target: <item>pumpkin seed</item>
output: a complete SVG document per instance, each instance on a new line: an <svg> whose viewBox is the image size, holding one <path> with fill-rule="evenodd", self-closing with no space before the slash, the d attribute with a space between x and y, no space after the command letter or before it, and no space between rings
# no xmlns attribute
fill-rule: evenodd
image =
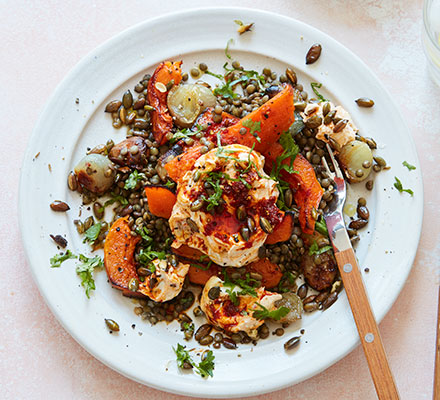
<svg viewBox="0 0 440 400"><path fill-rule="evenodd" d="M194 174L193 178L194 182L196 182L200 179L201 175L201 174L200 170L197 170Z"/></svg>
<svg viewBox="0 0 440 400"><path fill-rule="evenodd" d="M199 229L197 225L191 218L187 218L186 221L188 225L193 232L199 232Z"/></svg>
<svg viewBox="0 0 440 400"><path fill-rule="evenodd" d="M218 298L220 294L220 287L216 286L214 287L212 287L208 292L208 297L212 300L214 300Z"/></svg>
<svg viewBox="0 0 440 400"><path fill-rule="evenodd" d="M331 111L331 106L329 102L325 102L323 106L322 107L322 113L324 117L328 115L327 114Z"/></svg>
<svg viewBox="0 0 440 400"><path fill-rule="evenodd" d="M366 220L370 219L369 218L369 211L367 207L366 206L362 206L358 205L357 210L358 216L363 219Z"/></svg>
<svg viewBox="0 0 440 400"><path fill-rule="evenodd" d="M297 294L301 299L305 299L305 298L307 295L308 290L308 286L306 284L302 284L299 288L297 292Z"/></svg>
<svg viewBox="0 0 440 400"><path fill-rule="evenodd" d="M298 101L300 102L295 102L294 104L295 110L302 111L306 108L307 104L305 101Z"/></svg>
<svg viewBox="0 0 440 400"><path fill-rule="evenodd" d="M324 300L322 304L322 308L325 310L335 303L338 298L338 292L336 291L334 291Z"/></svg>
<svg viewBox="0 0 440 400"><path fill-rule="evenodd" d="M287 208L290 208L293 202L293 193L289 187L285 192L284 195L284 202Z"/></svg>
<svg viewBox="0 0 440 400"><path fill-rule="evenodd" d="M273 232L273 228L269 221L265 218L264 217L260 217L260 226L265 233L270 234Z"/></svg>
<svg viewBox="0 0 440 400"><path fill-rule="evenodd" d="M368 222L367 220L361 219L357 219L352 221L351 221L349 225L349 228L358 230L366 226Z"/></svg>
<svg viewBox="0 0 440 400"><path fill-rule="evenodd" d="M247 213L246 214L246 209L244 205L241 205L237 208L236 213L237 219L240 221L244 221L246 217Z"/></svg>
<svg viewBox="0 0 440 400"><path fill-rule="evenodd" d="M381 157L378 156L374 157L374 161L381 167L385 167L387 165L386 161Z"/></svg>
<svg viewBox="0 0 440 400"><path fill-rule="evenodd" d="M125 92L122 99L122 103L125 108L126 109L132 108L131 107L133 103L133 98L132 94L130 90L129 90Z"/></svg>
<svg viewBox="0 0 440 400"><path fill-rule="evenodd" d="M50 204L50 208L54 211L59 212L64 212L69 210L70 208L68 204L64 202L59 200L56 200Z"/></svg>
<svg viewBox="0 0 440 400"><path fill-rule="evenodd" d="M138 279L134 277L135 278L131 278L128 284L128 287L130 291L135 292L137 291L139 287L139 283Z"/></svg>
<svg viewBox="0 0 440 400"><path fill-rule="evenodd" d="M78 220L74 220L74 225L75 223L77 231L79 234L83 234L85 230L82 221Z"/></svg>
<svg viewBox="0 0 440 400"><path fill-rule="evenodd" d="M206 336L209 335L212 329L212 326L209 324L202 324L198 329L195 334L195 339L200 342L201 339Z"/></svg>
<svg viewBox="0 0 440 400"><path fill-rule="evenodd" d="M73 171L71 171L68 176L68 186L70 190L75 191L78 187L78 183L76 175Z"/></svg>
<svg viewBox="0 0 440 400"><path fill-rule="evenodd" d="M248 228L246 227L242 227L240 230L240 234L243 240L247 242L250 238L250 232Z"/></svg>
<svg viewBox="0 0 440 400"><path fill-rule="evenodd" d="M307 297L303 300L303 305L305 305L314 301L317 296L318 295L311 295Z"/></svg>
<svg viewBox="0 0 440 400"><path fill-rule="evenodd" d="M322 48L323 47L319 44L317 43L313 45L312 45L306 55L306 64L312 64L318 60L321 54Z"/></svg>
<svg viewBox="0 0 440 400"><path fill-rule="evenodd" d="M87 231L93 224L94 226L94 221L95 223L93 216L89 216L84 222L84 230Z"/></svg>
<svg viewBox="0 0 440 400"><path fill-rule="evenodd" d="M112 331L118 332L120 329L118 323L111 319L105 319L105 322L108 328Z"/></svg>
<svg viewBox="0 0 440 400"><path fill-rule="evenodd" d="M97 202L96 201L93 205L93 212L95 216L98 220L102 219L104 215L104 209L101 203Z"/></svg>
<svg viewBox="0 0 440 400"><path fill-rule="evenodd" d="M112 101L106 105L105 110L105 112L110 113L116 113L121 105L122 105L122 102L118 100L114 100Z"/></svg>
<svg viewBox="0 0 440 400"><path fill-rule="evenodd" d="M322 117L321 117L317 115L313 115L313 116L306 120L305 123L306 127L310 129L314 129L319 127L322 123Z"/></svg>
<svg viewBox="0 0 440 400"><path fill-rule="evenodd" d="M314 301L308 303L303 306L304 307L304 311L308 312L312 312L317 310L319 307L319 303L318 303Z"/></svg>
<svg viewBox="0 0 440 400"><path fill-rule="evenodd" d="M293 85L296 85L297 81L297 76L295 72L290 68L287 68L285 73L287 77Z"/></svg>
<svg viewBox="0 0 440 400"><path fill-rule="evenodd" d="M227 349L229 349L233 350L237 348L237 345L231 338L225 337L222 342L224 347Z"/></svg>
<svg viewBox="0 0 440 400"><path fill-rule="evenodd" d="M341 131L345 128L348 123L348 120L346 119L340 119L335 125L333 129L334 132L337 133Z"/></svg>
<svg viewBox="0 0 440 400"><path fill-rule="evenodd" d="M301 337L299 336L295 336L288 340L284 345L284 349L286 350L290 350L294 348L300 343Z"/></svg>
<svg viewBox="0 0 440 400"><path fill-rule="evenodd" d="M363 98L357 98L359 99L355 100L358 106L368 108L373 107L375 103L374 102L373 100L365 97L361 97Z"/></svg>
<svg viewBox="0 0 440 400"><path fill-rule="evenodd" d="M191 203L190 208L190 210L194 212L198 211L202 208L204 204L204 200L201 198L199 198L197 199Z"/></svg>
<svg viewBox="0 0 440 400"><path fill-rule="evenodd" d="M141 267L137 270L138 274L138 275L145 276L147 276L151 274L151 271L148 269L144 267Z"/></svg>
<svg viewBox="0 0 440 400"><path fill-rule="evenodd" d="M320 303L321 303L326 300L329 295L329 293L327 292L321 292L320 295L319 293L315 299L315 302Z"/></svg>
<svg viewBox="0 0 440 400"><path fill-rule="evenodd" d="M203 311L201 310L200 306L198 306L193 309L193 313L195 317L199 317L204 315Z"/></svg>
<svg viewBox="0 0 440 400"><path fill-rule="evenodd" d="M252 217L248 217L246 220L247 227L249 230L250 234L254 233L256 230L256 228L254 220Z"/></svg>

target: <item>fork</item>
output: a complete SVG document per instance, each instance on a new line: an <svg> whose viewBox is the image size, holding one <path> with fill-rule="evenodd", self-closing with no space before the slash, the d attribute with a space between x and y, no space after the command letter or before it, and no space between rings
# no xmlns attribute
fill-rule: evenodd
<svg viewBox="0 0 440 400"><path fill-rule="evenodd" d="M355 254L346 230L342 212L346 197L346 184L340 168L328 143L327 148L335 173L330 170L325 157L322 158L322 163L330 178L334 181L336 188L333 194L333 200L328 204L329 210L324 215L330 238L341 277L351 308L352 312L374 384L379 399L399 399L399 395L389 366L375 318L372 312Z"/></svg>

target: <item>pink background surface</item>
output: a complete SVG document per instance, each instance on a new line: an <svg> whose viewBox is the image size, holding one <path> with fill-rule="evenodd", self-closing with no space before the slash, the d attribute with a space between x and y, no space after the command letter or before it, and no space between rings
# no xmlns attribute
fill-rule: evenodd
<svg viewBox="0 0 440 400"><path fill-rule="evenodd" d="M80 59L101 43L125 29L144 20L181 9L223 5L236 6L238 1L111 1L4 1L0 5L1 68L0 129L4 151L0 167L0 183L3 190L0 199L0 256L2 271L0 282L0 387L2 399L138 399L183 399L135 383L106 367L83 350L57 322L44 302L31 278L25 257L18 226L17 194L21 162L26 143L45 103L59 82ZM439 184L440 122L440 90L428 77L420 36L422 25L422 1L366 0L362 2L343 0L273 1L241 1L239 5L273 11L301 20L326 32L360 56L384 83L401 109L416 143L423 171L425 188L425 211L422 235L414 266L407 283L395 304L380 326L383 339L402 399L427 399L432 397L437 296L439 281L440 242ZM375 392L362 351L358 348L345 358L322 373L300 384L256 399L375 399Z"/></svg>

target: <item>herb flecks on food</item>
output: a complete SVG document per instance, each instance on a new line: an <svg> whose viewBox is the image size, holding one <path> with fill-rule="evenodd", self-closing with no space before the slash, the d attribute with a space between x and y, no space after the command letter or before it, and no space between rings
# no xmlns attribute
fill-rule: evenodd
<svg viewBox="0 0 440 400"><path fill-rule="evenodd" d="M412 197L414 194L414 192L410 189L406 188L408 189L403 188L403 186L400 180L396 177L395 176L395 181L394 186L400 193L404 192L409 193Z"/></svg>
<svg viewBox="0 0 440 400"><path fill-rule="evenodd" d="M315 224L315 230L323 235L327 237L329 236L328 231L325 220L322 218L320 219L318 219Z"/></svg>
<svg viewBox="0 0 440 400"><path fill-rule="evenodd" d="M273 165L270 177L274 180L278 182L278 188L280 195L277 204L280 209L289 209L285 206L284 197L284 193L290 186L288 182L284 181L281 177L281 171L285 170L288 173L298 173L294 170L293 165L294 161L299 152L299 148L296 144L295 141L289 131L287 131L280 136L279 142L282 146L284 150L282 154L276 158L276 160ZM283 162L288 159L290 160L287 164Z"/></svg>
<svg viewBox="0 0 440 400"><path fill-rule="evenodd" d="M313 91L317 97L317 99L321 102L323 102L328 101L328 100L324 98L324 96L317 90L319 89L323 86L322 85L321 83L313 82L309 85L311 85Z"/></svg>
<svg viewBox="0 0 440 400"><path fill-rule="evenodd" d="M196 130L192 130L187 128L182 129L175 132L170 140L170 143L173 144L179 140L184 139L186 139L196 135L204 131L205 129L206 128L199 125L196 125ZM211 74L208 70L206 73Z"/></svg>
<svg viewBox="0 0 440 400"><path fill-rule="evenodd" d="M260 320L269 319L269 318L277 321L286 316L289 312L289 308L283 306L271 311L270 311L262 305L260 303L256 303L260 308L259 310L255 310L253 313L253 317Z"/></svg>
<svg viewBox="0 0 440 400"><path fill-rule="evenodd" d="M319 255L324 253L332 249L332 247L328 245L320 248L317 242L315 241L313 241L313 242L309 249L309 255Z"/></svg>
<svg viewBox="0 0 440 400"><path fill-rule="evenodd" d="M98 238L101 231L101 227L102 227L101 223L97 223L93 225L90 228L85 231L85 237L83 242L85 243L86 242L93 243Z"/></svg>
<svg viewBox="0 0 440 400"><path fill-rule="evenodd" d="M141 180L146 178L144 173L140 173L136 170L134 170L129 176L125 182L124 189L126 190L130 190L134 189Z"/></svg>
<svg viewBox="0 0 440 400"><path fill-rule="evenodd" d="M254 23L250 23L246 24L244 23L240 20L234 20L234 22L238 25L237 32L241 35L245 33L246 32L251 31L252 26L253 28Z"/></svg>
<svg viewBox="0 0 440 400"><path fill-rule="evenodd" d="M52 268L56 268L60 267L63 262L69 259L75 259L78 257L69 250L65 251L67 252L61 254L57 254L54 256L50 258L50 267Z"/></svg>
<svg viewBox="0 0 440 400"><path fill-rule="evenodd" d="M410 164L406 161L403 161L402 164L403 166L407 167L407 168L409 171L417 169L416 168L416 167Z"/></svg>
<svg viewBox="0 0 440 400"><path fill-rule="evenodd" d="M258 135L259 132L261 132L261 123L259 120L258 122L254 121L251 119L247 119L242 122L242 124L243 126L249 129L249 133L256 138L256 140L260 143L261 143L261 139Z"/></svg>
<svg viewBox="0 0 440 400"><path fill-rule="evenodd" d="M81 278L81 285L84 287L87 298L90 298L90 292L95 289L95 282L93 278L93 275L95 268L99 268L104 266L101 256L97 256L89 258L81 254L80 253L79 260L81 264L77 266L76 271L77 275Z"/></svg>
<svg viewBox="0 0 440 400"><path fill-rule="evenodd" d="M208 352L202 354L201 361L199 364L195 363L186 349L186 347L178 343L177 348L173 348L177 358L177 364L179 368L184 368L185 364L191 366L197 374L204 378L209 376L213 377L213 371L215 367L214 361L215 357L210 349Z"/></svg>
<svg viewBox="0 0 440 400"><path fill-rule="evenodd" d="M153 242L153 238L149 235L151 235L151 233L145 226L141 229L137 229L136 232L142 238L144 242L143 244L145 245L149 245Z"/></svg>
<svg viewBox="0 0 440 400"><path fill-rule="evenodd" d="M104 203L104 207L100 210L104 212L104 208L116 202L117 202L121 205L126 205L128 204L128 200L124 197L121 195L117 195L108 200Z"/></svg>

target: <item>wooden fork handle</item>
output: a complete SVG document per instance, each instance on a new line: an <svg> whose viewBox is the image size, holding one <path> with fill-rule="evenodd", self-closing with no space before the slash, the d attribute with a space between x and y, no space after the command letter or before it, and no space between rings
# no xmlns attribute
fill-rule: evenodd
<svg viewBox="0 0 440 400"><path fill-rule="evenodd" d="M336 258L342 279L352 311L369 368L375 387L379 400L392 400L399 399L399 395L389 366L375 318L372 312L354 252L351 248L334 254Z"/></svg>

